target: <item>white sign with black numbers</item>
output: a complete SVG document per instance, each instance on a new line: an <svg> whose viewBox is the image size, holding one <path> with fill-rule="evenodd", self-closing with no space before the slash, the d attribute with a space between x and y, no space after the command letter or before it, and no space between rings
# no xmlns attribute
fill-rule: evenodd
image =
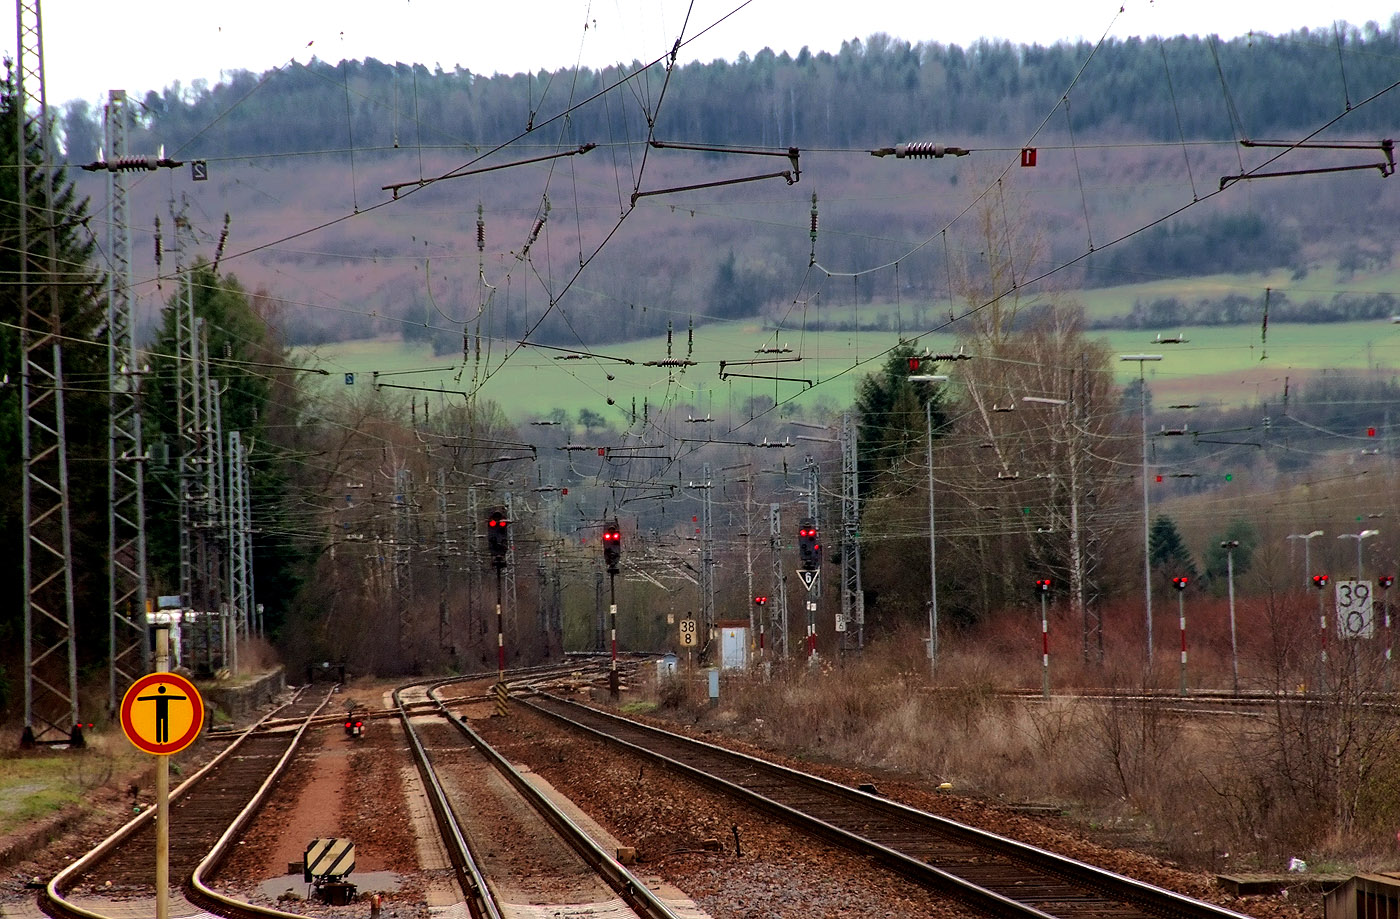
<svg viewBox="0 0 1400 919"><path fill-rule="evenodd" d="M694 647L697 643L697 634L696 621L691 618L681 619L679 626L680 644L684 647Z"/></svg>
<svg viewBox="0 0 1400 919"><path fill-rule="evenodd" d="M1374 597L1372 581L1367 580L1335 581L1335 593L1337 632L1340 638L1374 638Z"/></svg>

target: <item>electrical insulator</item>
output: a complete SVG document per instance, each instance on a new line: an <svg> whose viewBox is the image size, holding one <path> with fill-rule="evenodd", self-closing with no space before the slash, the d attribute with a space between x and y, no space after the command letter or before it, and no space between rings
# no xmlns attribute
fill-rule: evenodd
<svg viewBox="0 0 1400 919"><path fill-rule="evenodd" d="M964 156L969 154L967 149L939 143L923 142L912 142L914 143L897 144L895 148L895 154L897 158L942 158L947 155L958 156Z"/></svg>

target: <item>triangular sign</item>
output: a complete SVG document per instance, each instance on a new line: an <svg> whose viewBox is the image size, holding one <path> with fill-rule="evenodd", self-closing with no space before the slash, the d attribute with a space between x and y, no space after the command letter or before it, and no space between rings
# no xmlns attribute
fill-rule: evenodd
<svg viewBox="0 0 1400 919"><path fill-rule="evenodd" d="M798 575L807 590L810 592L817 583L819 579L820 570L799 570Z"/></svg>

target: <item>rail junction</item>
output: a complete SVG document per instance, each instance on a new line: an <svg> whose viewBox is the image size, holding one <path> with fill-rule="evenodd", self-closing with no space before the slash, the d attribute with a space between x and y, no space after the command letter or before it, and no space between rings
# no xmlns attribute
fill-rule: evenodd
<svg viewBox="0 0 1400 919"><path fill-rule="evenodd" d="M632 847L621 845L593 822L608 823L608 813L586 814L530 769L511 761L488 742L489 729L516 716L547 727L549 742L564 750L585 742L603 745L642 781L657 772L729 800L754 820L829 847L855 877L878 874L894 887L905 884L912 901L943 903L933 912L911 908L907 915L983 915L1067 919L1242 919L1249 915L890 800L873 787L851 787L624 717L577 700L583 690L603 699L607 673L575 665L511 672L511 714L497 719L491 679L481 677L414 683L392 691L392 704L360 713L371 734L396 731L412 760L454 883L451 901L405 915L490 917L587 916L701 919L709 913L660 878L660 863L638 866ZM171 884L181 889L172 916L253 917L364 915L364 899L342 906L261 902L226 890L219 871L261 810L275 796L300 745L312 734L339 735L344 720L331 692L303 693L235 736L205 741L223 745L215 759L180 785L173 796ZM150 812L142 814L48 880L37 901L44 914L62 919L117 919L137 915L151 890ZM371 916L380 916L378 899L372 899Z"/></svg>

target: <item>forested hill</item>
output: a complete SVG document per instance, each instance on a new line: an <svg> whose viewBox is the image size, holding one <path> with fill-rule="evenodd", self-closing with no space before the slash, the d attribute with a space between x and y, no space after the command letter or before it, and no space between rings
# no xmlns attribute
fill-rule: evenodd
<svg viewBox="0 0 1400 919"><path fill-rule="evenodd" d="M582 105L540 136L623 139L646 129L641 109L653 102L658 137L717 144L819 147L883 146L902 140L993 136L1024 140L1068 92L1069 122L1060 114L1052 127L1091 135L1108 131L1150 140L1255 138L1311 131L1391 84L1400 72L1399 15L1388 24L1221 40L1193 37L1032 46L986 41L968 47L898 40L880 34L844 43L838 52L775 53L767 48L733 62L696 63L677 68L660 107L661 67L653 68L638 81L631 109L610 95ZM173 86L143 98L141 128L183 156L221 156L361 147L440 145L491 146L544 123L640 67L485 76L463 69L447 71L369 61L314 62L265 73L237 72L220 85ZM64 125L72 160L85 160L100 143L100 111L81 101L66 107ZM1396 105L1362 105L1344 119L1348 132L1393 132Z"/></svg>
<svg viewBox="0 0 1400 919"><path fill-rule="evenodd" d="M1395 244L1387 233L1400 185L1372 169L1400 120L1400 16L1387 25L1224 40L1185 37L1028 47L986 41L966 48L872 36L829 53L759 51L733 62L500 75L351 61L236 73L217 86L172 87L136 101L127 150L208 162L207 181L193 181L188 170L132 184L134 227L146 234L168 206L187 207L191 227L212 259L222 214L230 214L226 271L284 304L298 344L395 334L430 339L442 353L461 353L465 334L564 345L631 340L695 323L760 321L778 334L876 321L833 315L825 308L874 302L917 305L931 322L935 303L1005 293L1015 282L990 276L989 241L1024 277L1053 272L1060 289L1090 289L1209 274L1279 272L1300 280L1322 264L1354 272L1389 268ZM1217 195L1221 178L1278 159L1276 149L1242 149L1237 140L1350 140L1367 149L1289 151L1276 170L1363 164L1367 169L1235 185ZM62 120L71 160L86 164L101 145L100 110L74 102ZM1336 305L1333 291L1285 290L1275 279L1272 293L1306 313L1392 310L1389 301ZM916 140L971 147L972 155L933 162L871 157L866 151ZM1181 301L1173 315L1228 316L1219 304ZM136 243L138 279L158 274L145 238ZM1010 169L1023 145L1039 148L1036 169ZM83 171L84 192L102 201L104 177ZM646 149L647 137L706 150ZM723 155L733 146L778 156ZM461 181L421 183L458 170Z"/></svg>

